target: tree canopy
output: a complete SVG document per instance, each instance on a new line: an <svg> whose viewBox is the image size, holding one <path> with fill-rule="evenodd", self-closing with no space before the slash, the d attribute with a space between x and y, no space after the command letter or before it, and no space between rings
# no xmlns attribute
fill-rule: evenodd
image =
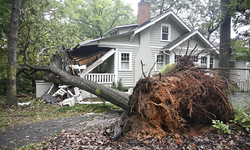
<svg viewBox="0 0 250 150"><path fill-rule="evenodd" d="M229 8L230 10L231 8L232 12L231 14L233 18L233 20L234 26L233 24L234 29L239 35L239 36L243 37L248 38L250 37L250 4L250 0L231 0L231 4ZM247 27L242 31L240 32L236 30L239 28L243 26Z"/></svg>
<svg viewBox="0 0 250 150"><path fill-rule="evenodd" d="M82 39L85 37L90 38L95 38L102 37L104 36L104 32L118 25L130 24L134 22L135 22L135 17L133 14L133 10L130 5L126 4L125 4L120 0L91 0L93 1L85 0L65 0L63 9L65 17L67 17L70 22L76 24L79 28L79 38Z"/></svg>
<svg viewBox="0 0 250 150"><path fill-rule="evenodd" d="M250 62L250 50L249 45L250 45L249 43L250 41L242 40L244 39L239 39L232 43L232 56L231 58L235 60L242 60Z"/></svg>

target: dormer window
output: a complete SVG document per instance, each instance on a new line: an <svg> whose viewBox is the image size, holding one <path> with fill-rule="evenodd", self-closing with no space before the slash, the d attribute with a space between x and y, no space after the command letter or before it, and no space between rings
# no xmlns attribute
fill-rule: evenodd
<svg viewBox="0 0 250 150"><path fill-rule="evenodd" d="M171 31L170 33L171 29L171 26L167 24L162 24L161 27L161 40L164 41L170 41L170 37Z"/></svg>
<svg viewBox="0 0 250 150"><path fill-rule="evenodd" d="M110 36L114 36L118 35L118 31L116 30L112 32L111 31Z"/></svg>

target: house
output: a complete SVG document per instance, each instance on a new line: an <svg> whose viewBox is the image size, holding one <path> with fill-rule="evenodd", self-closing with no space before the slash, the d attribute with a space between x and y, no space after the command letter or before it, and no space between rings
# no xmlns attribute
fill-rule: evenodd
<svg viewBox="0 0 250 150"><path fill-rule="evenodd" d="M108 36L79 43L76 47L69 51L69 55L72 61L72 65L77 65L86 69L81 69L79 75L83 78L96 82L107 85L117 81L122 78L123 85L129 87L134 87L136 83L142 76L142 67L141 60L143 64L143 70L148 74L152 67L153 67L152 73L156 73L163 66L170 63L178 62L178 58L185 55L188 46L190 51L198 44L197 49L198 49L197 53L201 52L199 58L194 58L194 62L201 67L208 67L206 68L218 67L219 59L218 50L198 31L193 31L175 14L171 10L159 16L150 19L150 4L146 2L142 1L138 3L138 24L134 24L117 26L105 32ZM156 61L155 67L153 66Z"/></svg>

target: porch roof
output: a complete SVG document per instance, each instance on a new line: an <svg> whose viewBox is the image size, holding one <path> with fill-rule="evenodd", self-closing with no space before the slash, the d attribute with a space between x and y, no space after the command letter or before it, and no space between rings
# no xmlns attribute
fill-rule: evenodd
<svg viewBox="0 0 250 150"><path fill-rule="evenodd" d="M68 54L74 65L78 65L81 66L85 64L89 65L95 62L96 61L108 52L111 48L103 47L99 47L96 45L94 46L89 46L81 47L78 49L74 49L70 51L69 52Z"/></svg>

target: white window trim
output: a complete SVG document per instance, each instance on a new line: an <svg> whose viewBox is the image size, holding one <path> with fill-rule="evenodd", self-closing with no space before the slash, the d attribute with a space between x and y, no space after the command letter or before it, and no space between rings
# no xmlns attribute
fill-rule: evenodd
<svg viewBox="0 0 250 150"><path fill-rule="evenodd" d="M171 25L169 24L161 24L161 34L160 32L161 36L161 41L171 41ZM164 26L168 26L169 29L168 40L163 40L162 37L162 27Z"/></svg>
<svg viewBox="0 0 250 150"><path fill-rule="evenodd" d="M119 52L119 71L132 71L132 52L128 52L123 51ZM129 53L129 69L122 69L121 66L121 54L123 53Z"/></svg>
<svg viewBox="0 0 250 150"><path fill-rule="evenodd" d="M200 67L206 67L207 69L208 65L210 65L210 63L208 62L208 59L210 59L210 57L207 56L202 56L200 57L200 62L199 62L199 65ZM206 57L206 64L205 65L203 65L204 63L202 65L202 59L203 57ZM210 60L209 61L210 61Z"/></svg>
<svg viewBox="0 0 250 150"><path fill-rule="evenodd" d="M155 71L160 71L158 70L157 69L157 61L156 63L157 59L157 56L160 55L162 54L160 54L155 54L155 63L156 61L155 66ZM165 56L163 55L162 55L163 57L163 67L165 65L165 61L164 60L165 60Z"/></svg>
<svg viewBox="0 0 250 150"><path fill-rule="evenodd" d="M215 68L215 57L211 57L210 55L210 57L209 67L210 69L211 59L213 59L213 66L211 67Z"/></svg>

